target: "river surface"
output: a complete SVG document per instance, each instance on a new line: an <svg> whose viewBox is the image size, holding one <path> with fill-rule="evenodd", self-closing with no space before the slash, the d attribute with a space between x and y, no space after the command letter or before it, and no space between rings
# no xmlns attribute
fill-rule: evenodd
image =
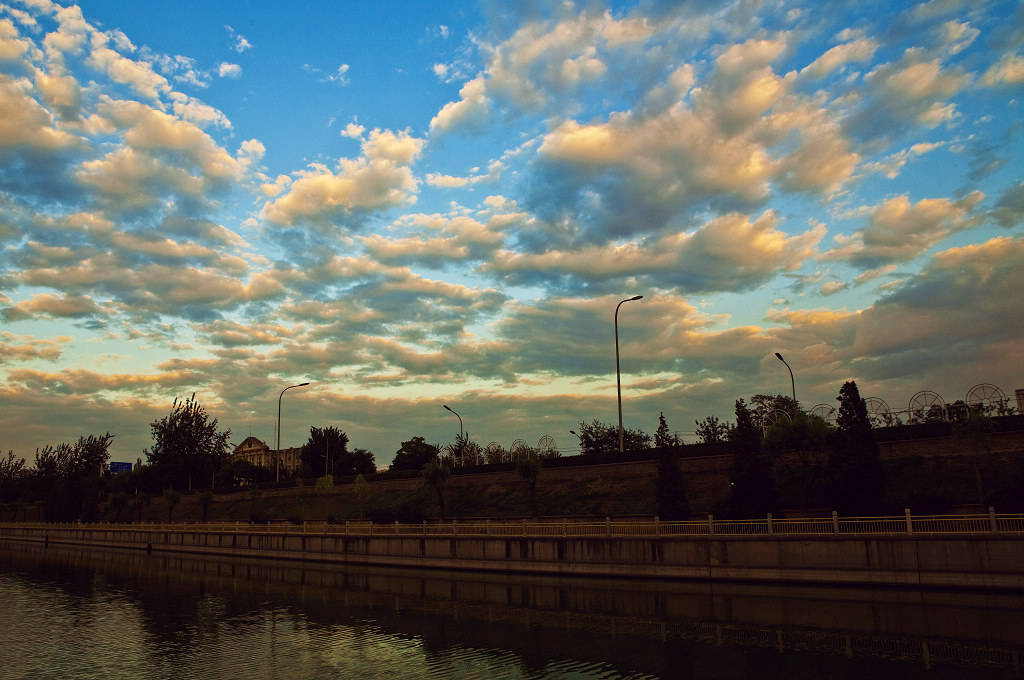
<svg viewBox="0 0 1024 680"><path fill-rule="evenodd" d="M1009 593L775 586L545 577L379 569L89 549L0 541L0 679L132 678L271 679L369 678L548 679L817 679L983 680L1021 677L1024 646L1024 593Z"/></svg>

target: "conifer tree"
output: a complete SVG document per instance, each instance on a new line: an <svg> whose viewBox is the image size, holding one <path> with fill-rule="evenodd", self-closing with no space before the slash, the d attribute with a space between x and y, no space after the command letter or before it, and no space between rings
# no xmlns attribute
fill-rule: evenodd
<svg viewBox="0 0 1024 680"><path fill-rule="evenodd" d="M830 452L828 471L831 494L837 512L849 515L866 515L875 513L881 510L883 500L884 482L879 448L873 437L865 400L860 397L855 381L848 381L842 386L838 399L840 403L836 424L838 429Z"/></svg>

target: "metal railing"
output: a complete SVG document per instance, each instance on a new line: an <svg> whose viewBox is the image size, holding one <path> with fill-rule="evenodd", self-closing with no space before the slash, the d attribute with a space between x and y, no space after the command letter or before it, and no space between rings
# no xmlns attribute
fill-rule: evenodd
<svg viewBox="0 0 1024 680"><path fill-rule="evenodd" d="M317 535L454 537L463 536L523 537L601 537L618 538L742 536L761 537L851 535L1024 534L1024 514L997 514L991 507L988 514L912 516L908 510L903 516L873 517L841 517L834 513L829 517L801 518L774 518L769 514L762 520L721 520L709 515L701 519L668 522L657 519L597 520L562 519L550 520L512 520L426 521L419 523L374 523L368 520L352 520L341 523L328 523L323 521L254 523L238 521L196 523L176 522L61 524L30 522L0 523L0 528L33 528L122 531L232 532Z"/></svg>

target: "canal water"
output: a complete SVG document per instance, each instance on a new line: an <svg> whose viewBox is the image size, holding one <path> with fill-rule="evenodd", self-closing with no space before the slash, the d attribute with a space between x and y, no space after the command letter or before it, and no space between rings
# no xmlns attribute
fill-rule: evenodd
<svg viewBox="0 0 1024 680"><path fill-rule="evenodd" d="M170 554L100 550L0 541L0 679L132 678L263 679L377 678L510 679L855 679L997 679L1021 677L1024 646L1024 593L855 589L568 578L417 571L191 557Z"/></svg>

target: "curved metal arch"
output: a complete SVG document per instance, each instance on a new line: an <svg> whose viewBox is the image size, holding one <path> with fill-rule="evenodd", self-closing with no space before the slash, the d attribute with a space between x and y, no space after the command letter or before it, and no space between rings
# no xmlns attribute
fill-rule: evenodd
<svg viewBox="0 0 1024 680"><path fill-rule="evenodd" d="M809 413L820 418L826 422L833 425L835 424L837 416L837 412L835 408L828 404L822 403L816 405L810 409Z"/></svg>
<svg viewBox="0 0 1024 680"><path fill-rule="evenodd" d="M911 423L918 423L936 419L947 420L946 403L938 393L926 390L922 390L913 395L908 405L909 415L909 419Z"/></svg>

